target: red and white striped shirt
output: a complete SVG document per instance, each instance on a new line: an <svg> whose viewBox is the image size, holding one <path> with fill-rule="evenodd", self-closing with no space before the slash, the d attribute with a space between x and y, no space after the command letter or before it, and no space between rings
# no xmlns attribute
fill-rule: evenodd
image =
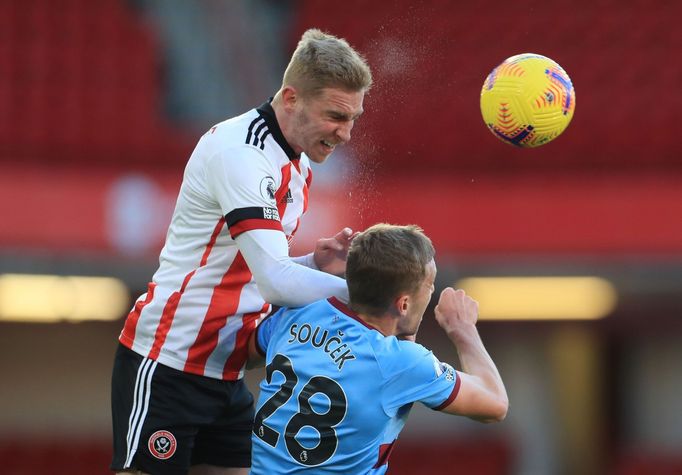
<svg viewBox="0 0 682 475"><path fill-rule="evenodd" d="M234 239L243 232L258 229L282 230L290 241L297 230L300 218L308 207L308 190L312 177L308 158L303 154L297 157L282 134L271 106L267 102L257 109L220 123L208 131L199 141L186 167L180 191L157 270L145 294L140 297L129 314L119 339L121 343L138 353L175 369L219 379L234 380L242 377L247 355L247 341L259 318L270 311L270 305L265 302Z"/></svg>

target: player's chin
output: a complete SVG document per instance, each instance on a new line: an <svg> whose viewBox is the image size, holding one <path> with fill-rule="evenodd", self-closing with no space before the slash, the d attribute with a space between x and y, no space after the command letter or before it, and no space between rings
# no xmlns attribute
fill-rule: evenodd
<svg viewBox="0 0 682 475"><path fill-rule="evenodd" d="M319 164L321 164L325 162L329 156L329 154L325 155L308 155L308 158L313 162Z"/></svg>
<svg viewBox="0 0 682 475"><path fill-rule="evenodd" d="M323 152L311 153L308 157L312 162L317 163L324 163L329 157L332 153L333 150L332 150L328 152Z"/></svg>
<svg viewBox="0 0 682 475"><path fill-rule="evenodd" d="M319 141L314 149L310 151L308 155L309 159L315 163L322 163L332 154L336 147L334 146L329 146L323 141Z"/></svg>

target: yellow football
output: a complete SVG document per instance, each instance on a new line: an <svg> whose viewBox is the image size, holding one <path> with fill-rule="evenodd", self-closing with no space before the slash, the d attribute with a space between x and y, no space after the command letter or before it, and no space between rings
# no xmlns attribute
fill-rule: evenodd
<svg viewBox="0 0 682 475"><path fill-rule="evenodd" d="M548 143L557 137L566 129L574 114L576 99L574 88L568 75L561 66L551 59L538 54L526 53L510 57L497 66L487 77L481 90L480 105L483 119L489 130L502 141L518 147L535 147Z"/></svg>

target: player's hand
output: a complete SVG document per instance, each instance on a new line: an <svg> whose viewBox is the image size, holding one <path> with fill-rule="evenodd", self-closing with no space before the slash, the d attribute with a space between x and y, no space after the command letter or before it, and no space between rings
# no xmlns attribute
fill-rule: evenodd
<svg viewBox="0 0 682 475"><path fill-rule="evenodd" d="M435 316L438 323L447 333L456 332L475 326L478 318L478 302L465 294L463 290L460 289L456 290L449 287L444 289L441 293L438 304L435 308Z"/></svg>
<svg viewBox="0 0 682 475"><path fill-rule="evenodd" d="M345 275L347 254L351 241L358 233L346 227L344 228L332 238L322 238L317 241L313 257L316 265L321 271L334 275L341 276Z"/></svg>

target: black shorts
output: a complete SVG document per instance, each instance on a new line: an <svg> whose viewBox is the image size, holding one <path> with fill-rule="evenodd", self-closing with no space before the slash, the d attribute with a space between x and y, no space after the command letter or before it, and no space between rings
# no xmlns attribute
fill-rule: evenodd
<svg viewBox="0 0 682 475"><path fill-rule="evenodd" d="M178 475L187 473L191 465L206 464L224 467L251 467L251 433L254 410L253 398L243 381L225 381L186 373L168 367L140 355L119 344L115 358L112 379L112 410L114 453L111 469L115 471L134 469L156 475Z"/></svg>

